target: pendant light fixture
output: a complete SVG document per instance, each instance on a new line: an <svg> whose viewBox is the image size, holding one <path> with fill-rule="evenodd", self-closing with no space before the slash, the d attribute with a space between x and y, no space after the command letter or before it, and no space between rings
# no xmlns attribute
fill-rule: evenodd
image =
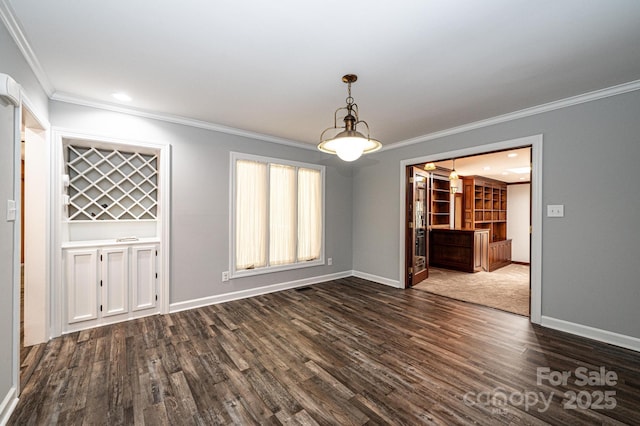
<svg viewBox="0 0 640 426"><path fill-rule="evenodd" d="M452 162L452 170L449 176L449 180L455 180L459 179L459 177L455 169L455 159L453 159Z"/></svg>
<svg viewBox="0 0 640 426"><path fill-rule="evenodd" d="M358 107L351 95L351 84L357 80L357 76L353 74L348 74L342 77L342 81L348 85L348 96L346 99L346 107L342 107L337 109L334 114L334 126L326 129L321 134L318 149L323 152L338 155L338 157L347 162L354 161L364 154L370 153L379 150L382 145L379 141L371 138L369 134L369 125L364 121L359 119L358 112ZM338 119L338 113L343 110L347 112L343 118L344 126L337 127ZM362 124L366 129L366 136L357 130L358 124ZM330 131L344 129L331 137Z"/></svg>
<svg viewBox="0 0 640 426"><path fill-rule="evenodd" d="M455 169L455 159L453 159L452 162L452 170L449 176L450 184L450 192L453 194L459 192L460 188L460 181L459 176Z"/></svg>

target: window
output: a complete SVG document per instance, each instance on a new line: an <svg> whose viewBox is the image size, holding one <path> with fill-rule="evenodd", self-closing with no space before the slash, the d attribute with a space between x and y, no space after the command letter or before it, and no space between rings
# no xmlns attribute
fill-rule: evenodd
<svg viewBox="0 0 640 426"><path fill-rule="evenodd" d="M231 182L231 269L233 277L324 264L324 167L315 165L294 162L236 153L232 153L231 158L232 177Z"/></svg>

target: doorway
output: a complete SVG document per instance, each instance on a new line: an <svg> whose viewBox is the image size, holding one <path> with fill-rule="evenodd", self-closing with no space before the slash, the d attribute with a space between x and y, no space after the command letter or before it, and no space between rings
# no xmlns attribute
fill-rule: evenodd
<svg viewBox="0 0 640 426"><path fill-rule="evenodd" d="M431 170L431 181L435 175L449 180L447 195L438 197L437 187L431 187L426 210L430 218L433 214L443 214L439 222L430 221L427 232L431 242L427 250L429 263L437 268L437 274L429 279L419 279L414 275L411 283L415 288L443 296L491 307L522 315L529 316L529 256L531 150L529 146L507 150L410 166L416 170ZM413 192L419 194L418 183L413 182ZM441 203L446 203L447 207L443 208Z"/></svg>
<svg viewBox="0 0 640 426"><path fill-rule="evenodd" d="M21 197L20 310L20 384L26 383L42 355L45 343L48 339L48 315L49 310L48 287L49 283L48 274L48 201L49 151L47 133L31 111L23 106L21 113Z"/></svg>
<svg viewBox="0 0 640 426"><path fill-rule="evenodd" d="M403 173L401 189L408 192L410 188L406 172L409 166L423 168L428 163L453 170L452 159L456 160L455 169L465 183L466 164L462 159L475 157L489 153L504 151L508 152L529 146L531 156L527 155L529 179L529 214L525 231L530 265L526 266L526 260L522 261L525 265L518 265L529 269L530 306L530 318L532 322L539 323L541 318L540 297L541 246L540 242L541 232L541 195L540 190L541 186L542 144L542 135L528 137L428 156L405 160L401 162ZM483 234L490 238L491 256L495 255L502 246L506 247L507 243L492 244L511 239L506 237L508 224L497 221L501 214L506 215L505 207L499 207L499 197L486 202L496 203L495 211L480 212L467 209L468 205L465 201L463 188L461 200L457 189L451 191L450 217L448 229L454 230L459 227L461 220L463 224L462 228L474 228L479 231L475 243L472 237L468 244L472 253L474 244L477 248ZM402 249L403 268L401 285L406 288L419 284L416 280L410 281L407 273L412 258L407 256L410 246L407 241L409 236L407 222L410 216L408 211L403 211L401 216L403 221ZM470 227L467 223L470 213L479 214L495 215L495 219L486 219L481 223L473 223ZM428 259L432 258L433 242L429 237L434 235L432 227L427 233L427 238L430 242L427 247ZM439 272L441 268L437 268L427 259L428 277L433 278L433 272ZM479 263L474 266L473 262L471 268L475 267L482 272L485 267ZM484 174L491 175L486 169L474 173L478 175ZM455 234L444 231L439 234ZM406 210L406 199L402 209ZM504 266L512 263L511 258ZM478 261L483 256L475 256ZM517 183L511 180L510 186ZM518 184L522 183L518 177ZM521 261L514 258L517 263Z"/></svg>

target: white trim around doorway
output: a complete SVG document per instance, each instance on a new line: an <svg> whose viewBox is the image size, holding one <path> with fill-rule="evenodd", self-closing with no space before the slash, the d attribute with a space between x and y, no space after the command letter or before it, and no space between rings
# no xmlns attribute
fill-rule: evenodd
<svg viewBox="0 0 640 426"><path fill-rule="evenodd" d="M541 323L542 317L541 313L542 289L541 279L542 265L542 161L543 134L525 137L477 146L402 160L400 164L400 194L406 194L406 182L405 171L407 166L414 164L426 162L434 162L444 159L477 155L495 151L505 150L528 146L532 148L531 195L531 265L530 269L531 291L530 321L537 324ZM405 227L406 217L404 197L400 197L400 237L399 246L400 250L399 263L399 288L405 288Z"/></svg>

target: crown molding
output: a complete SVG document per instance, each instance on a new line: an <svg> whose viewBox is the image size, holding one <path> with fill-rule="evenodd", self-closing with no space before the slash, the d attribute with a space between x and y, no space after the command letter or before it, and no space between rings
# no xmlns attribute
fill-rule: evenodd
<svg viewBox="0 0 640 426"><path fill-rule="evenodd" d="M633 91L640 90L640 80L637 80L606 88L571 97L529 108L486 119L431 133L384 146L380 151L390 150L408 146L481 128L514 120L544 113L592 101L626 93Z"/></svg>
<svg viewBox="0 0 640 426"><path fill-rule="evenodd" d="M439 131L383 146L379 152L396 149L497 124L544 113L596 100L614 96L634 91L640 90L640 79L630 82L590 92L529 108ZM283 145L315 151L315 145L235 128L204 121L177 116L133 109L111 104L94 101L59 92L49 97L53 100L138 116L220 132Z"/></svg>
<svg viewBox="0 0 640 426"><path fill-rule="evenodd" d="M11 6L7 0L0 0L0 18L9 32L49 98L53 100L127 114L229 134L309 150L316 150L316 145L221 125L213 123L174 115L150 112L86 99L60 92L56 92L25 36ZM633 91L640 90L640 79L630 82L555 101L537 106L474 122L382 146L379 152L400 148L493 125L544 113L563 108L613 96Z"/></svg>
<svg viewBox="0 0 640 426"><path fill-rule="evenodd" d="M0 0L0 18L15 42L43 89L49 98L54 93L54 89L46 74L24 34L17 19L15 18L15 14L10 4L5 0Z"/></svg>
<svg viewBox="0 0 640 426"><path fill-rule="evenodd" d="M50 98L51 100L89 107L146 118L203 129L214 131L237 136L289 146L309 150L316 150L315 145L274 136L226 126L204 121L169 114L165 114L124 107L107 103L95 101L59 92L55 92Z"/></svg>

